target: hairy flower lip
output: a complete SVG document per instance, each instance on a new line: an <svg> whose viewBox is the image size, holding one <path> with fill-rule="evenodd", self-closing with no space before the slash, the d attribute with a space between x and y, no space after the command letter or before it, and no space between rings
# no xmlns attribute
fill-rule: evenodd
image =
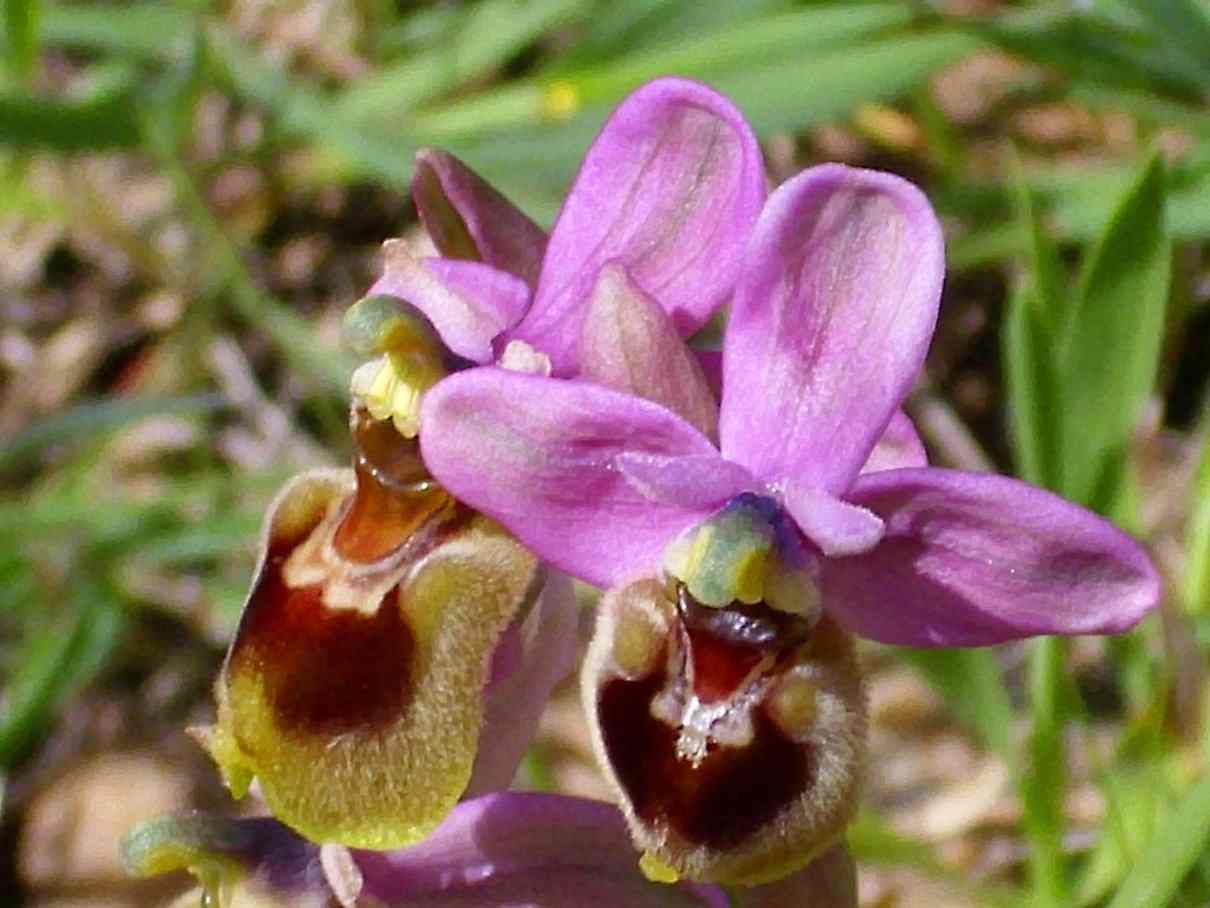
<svg viewBox="0 0 1210 908"><path fill-rule="evenodd" d="M648 862L685 878L748 884L763 882L791 873L837 837L855 806L853 796L861 774L864 733L864 698L850 640L829 618L807 637L791 634L778 639L769 653L739 665L709 664L714 658L728 658L729 646L713 653L700 629L722 626L724 636L763 640L767 634L726 624L725 610L703 609L704 615L671 603L660 583L649 579L607 592L598 615L598 628L585 661L582 684L585 710L592 717L593 742L609 778L618 787L636 845L652 857ZM817 705L787 717L802 722L792 737L779 726L772 697L784 681L802 672ZM622 631L637 619L650 635L661 635L656 656L640 674L627 671L617 662L619 643L630 639ZM728 691L721 699L699 698L694 667L731 676L714 678ZM788 626L803 620L768 614L764 618ZM665 619L654 623L643 616L652 608ZM707 722L687 737L684 723L696 726ZM691 746L704 733L704 750Z"/></svg>
<svg viewBox="0 0 1210 908"><path fill-rule="evenodd" d="M487 519L458 504L420 515L421 523L413 527L402 513L370 511L357 518L372 530L376 518L404 528L402 539L392 531L383 550L361 547L373 557L351 562L336 544L340 528L359 511L348 471L303 476L285 489L270 512L263 560L217 687L219 721L205 741L237 796L255 774L274 814L316 840L375 847L403 844L429 832L477 777L477 746L486 710L495 726L479 761L497 785L508 783L538 715L530 700L541 700L568 666L555 655L570 652L575 627L557 615L574 610L568 590L544 597L540 624L513 673L528 680L525 690L487 691L490 656L520 603L537 595L536 560ZM359 489L393 501L410 493L371 482L363 471ZM406 476L410 469L406 457L398 465Z"/></svg>

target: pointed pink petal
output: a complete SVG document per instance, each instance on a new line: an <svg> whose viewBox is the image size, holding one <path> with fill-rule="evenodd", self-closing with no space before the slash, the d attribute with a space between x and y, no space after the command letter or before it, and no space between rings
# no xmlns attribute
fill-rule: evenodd
<svg viewBox="0 0 1210 908"><path fill-rule="evenodd" d="M505 677L497 679L485 690L484 719L471 780L463 797L467 799L509 787L536 730L539 719L555 686L571 673L577 654L579 612L570 578L559 571L548 568L548 576L539 597L523 620L505 633L515 643L517 661Z"/></svg>
<svg viewBox="0 0 1210 908"><path fill-rule="evenodd" d="M414 847L390 852L355 852L364 879L363 894L387 904L422 904L428 906L534 906L538 908L685 908L724 908L728 902L717 887L655 884L643 878L621 813L610 804L554 794L504 792L460 803L433 835Z"/></svg>
<svg viewBox="0 0 1210 908"><path fill-rule="evenodd" d="M825 164L809 170L783 185L771 196L752 235L726 335L720 432L723 453L769 481L789 476L826 491L842 493L865 462L920 367L933 330L944 272L944 246L940 227L926 199L915 187L894 175Z"/></svg>
<svg viewBox="0 0 1210 908"><path fill-rule="evenodd" d="M875 445L860 472L869 473L893 469L928 467L927 452L909 417L900 409L895 412L882 436Z"/></svg>
<svg viewBox="0 0 1210 908"><path fill-rule="evenodd" d="M1159 602L1160 581L1144 549L1134 540L1095 514L1045 491L1006 477L927 468L867 474L857 480L846 497L884 518L887 533L878 547L863 555L824 561L822 580L825 607L857 633L883 642L919 646L987 645L1039 634L1114 634L1130 628Z"/></svg>
<svg viewBox="0 0 1210 908"><path fill-rule="evenodd" d="M642 397L662 405L676 413L708 437L717 438L718 406L699 365L663 309L632 282L622 264L608 263L601 269L587 309L582 334L580 376L601 385Z"/></svg>
<svg viewBox="0 0 1210 908"><path fill-rule="evenodd" d="M786 508L804 534L828 557L840 557L860 554L873 548L883 538L884 526L882 519L868 509L850 504L822 491L795 481L787 481L783 490Z"/></svg>
<svg viewBox="0 0 1210 908"><path fill-rule="evenodd" d="M383 276L370 288L368 295L383 294L398 297L415 306L429 319L445 344L453 353L477 363L487 363L493 360L493 339L520 319L529 303L529 290L523 281L507 272L475 262L441 258L418 259L411 255L399 240L385 244L385 268Z"/></svg>
<svg viewBox="0 0 1210 908"><path fill-rule="evenodd" d="M741 114L728 100L701 84L677 78L663 78L641 87L621 103L589 150L552 233L532 310L514 334L551 355L556 375L572 375L577 364L583 309L600 266L613 259L623 263L636 283L661 304L683 336L700 327L729 293L741 265L744 243L766 195L759 145Z"/></svg>
<svg viewBox="0 0 1210 908"><path fill-rule="evenodd" d="M421 441L425 463L454 496L501 522L540 557L578 577L602 587L659 564L664 546L678 533L705 515L702 511L647 499L619 467L619 458L628 454L675 456L718 455L708 440L676 415L651 402L585 382L552 379L492 368L469 370L444 379L425 395Z"/></svg>
<svg viewBox="0 0 1210 908"><path fill-rule="evenodd" d="M443 257L478 261L513 274L532 287L536 284L546 243L545 232L485 181L454 156L436 149L424 148L417 152L412 183L412 196L423 224Z"/></svg>

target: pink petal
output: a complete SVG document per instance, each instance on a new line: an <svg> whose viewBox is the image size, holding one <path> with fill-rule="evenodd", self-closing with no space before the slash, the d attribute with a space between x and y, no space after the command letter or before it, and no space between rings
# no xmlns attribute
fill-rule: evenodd
<svg viewBox="0 0 1210 908"><path fill-rule="evenodd" d="M927 452L909 417L901 410L897 410L893 415L885 431L874 447L861 470L862 474L892 469L913 468L928 466Z"/></svg>
<svg viewBox="0 0 1210 908"><path fill-rule="evenodd" d="M887 534L875 549L861 556L825 560L822 578L825 607L857 633L883 642L919 646L987 645L1039 634L1114 634L1130 628L1158 603L1160 581L1145 551L1137 542L1098 516L1051 493L1005 477L929 468L869 474L859 478L846 497L884 518Z"/></svg>
<svg viewBox="0 0 1210 908"><path fill-rule="evenodd" d="M716 453L684 456L669 456L646 453L627 452L615 459L616 466L645 498L653 502L702 511L713 511L741 492L752 489L757 485L750 473L742 467L724 460Z"/></svg>
<svg viewBox="0 0 1210 908"><path fill-rule="evenodd" d="M578 610L570 577L550 568L545 584L537 600L523 620L505 634L516 641L517 661L507 676L496 680L485 691L483 724L471 780L463 797L468 798L508 788L533 737L541 714L554 687L569 675L575 664L578 640Z"/></svg>
<svg viewBox="0 0 1210 908"><path fill-rule="evenodd" d="M828 557L844 557L868 552L883 538L884 522L868 509L845 502L825 492L794 481L787 481L783 490L786 508L804 534Z"/></svg>
<svg viewBox="0 0 1210 908"><path fill-rule="evenodd" d="M676 415L651 402L585 382L552 379L491 368L469 370L444 379L424 396L422 452L430 471L458 498L501 522L540 557L576 576L602 587L658 565L666 542L706 514L702 510L653 501L641 492L618 466L621 455L642 454L669 456L718 455L708 440Z"/></svg>
<svg viewBox="0 0 1210 908"><path fill-rule="evenodd" d="M940 227L926 198L912 184L892 175L831 164L810 169L774 191L753 233L727 328L720 430L723 453L769 481L791 476L819 489L841 494L857 474L906 393L923 360L935 322L944 270L944 246Z"/></svg>
<svg viewBox="0 0 1210 908"><path fill-rule="evenodd" d="M493 340L503 331L517 322L529 304L529 289L523 281L507 272L475 262L441 258L416 259L400 241L390 241L384 247L386 262L383 276L370 288L368 295L383 294L398 297L415 306L429 319L445 344L453 353L477 363L487 363L493 360Z"/></svg>
<svg viewBox="0 0 1210 908"><path fill-rule="evenodd" d="M701 325L728 295L738 273L747 236L765 198L765 181L758 143L740 113L729 101L700 83L666 77L649 83L631 94L614 112L589 150L553 230L532 310L514 334L550 355L558 375L571 375L577 366L583 308L600 267L613 259L623 264L637 284L660 303L684 337Z"/></svg>
<svg viewBox="0 0 1210 908"><path fill-rule="evenodd" d="M581 346L580 378L659 403L676 413L708 437L717 438L718 406L699 365L663 309L632 282L624 267L610 262L601 269L587 309Z"/></svg>
<svg viewBox="0 0 1210 908"><path fill-rule="evenodd" d="M532 287L536 284L546 244L545 232L485 181L454 156L438 149L424 148L417 152L412 183L412 196L423 224L443 257L478 261L513 274Z"/></svg>
<svg viewBox="0 0 1210 908"><path fill-rule="evenodd" d="M504 792L461 803L429 838L414 847L391 852L355 852L364 879L363 894L387 904L420 904L436 906L535 906L557 908L661 908L684 906L723 908L728 901L716 887L653 884L643 878L621 814L613 805L555 794Z"/></svg>

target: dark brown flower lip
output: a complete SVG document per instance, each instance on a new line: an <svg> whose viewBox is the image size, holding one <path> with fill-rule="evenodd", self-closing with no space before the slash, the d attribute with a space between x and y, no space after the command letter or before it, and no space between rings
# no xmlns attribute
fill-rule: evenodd
<svg viewBox="0 0 1210 908"><path fill-rule="evenodd" d="M678 584L671 632L654 670L638 680L612 677L598 691L596 704L604 745L613 770L640 821L668 831L687 844L725 850L738 846L759 833L814 782L815 764L812 748L787 736L769 715L762 699L768 688L810 633L806 621L759 604L712 608L697 604L683 586ZM716 724L695 731L704 733L704 747L690 751L684 738L691 711L704 709L718 714L718 722L736 726L725 741L715 738Z"/></svg>
<svg viewBox="0 0 1210 908"><path fill-rule="evenodd" d="M615 678L604 684L597 697L598 716L609 762L637 817L647 824L670 831L685 843L719 849L735 848L759 833L814 781L813 751L783 735L759 704L752 712L753 734L750 742L737 748L711 743L702 759L696 763L682 755L679 743L680 730L652 715L651 704L665 686L660 672L638 682Z"/></svg>
<svg viewBox="0 0 1210 908"><path fill-rule="evenodd" d="M269 536L266 555L248 600L224 670L231 673L247 660L266 678L268 699L281 726L302 734L332 735L360 728L386 727L406 708L413 694L409 668L416 645L415 636L395 602L401 591L391 582L369 607L334 608L325 602L327 582L292 583L292 561L308 547L318 558L329 545L338 559L346 559L339 545L342 531L356 514L364 525L373 521L375 515L389 511L393 530L405 526L404 538L375 539L371 525L349 536L355 550L368 555L383 549L375 560L348 564L350 576L370 587L400 577L474 518L474 512L438 491L436 498L383 487L365 472L358 472L356 490L334 514L318 512L310 526L294 527L288 536ZM408 505L418 505L412 520L406 520Z"/></svg>

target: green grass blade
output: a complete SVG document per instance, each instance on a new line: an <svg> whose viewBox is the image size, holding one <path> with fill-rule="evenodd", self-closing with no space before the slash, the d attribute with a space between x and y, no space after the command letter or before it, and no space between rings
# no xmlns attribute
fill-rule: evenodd
<svg viewBox="0 0 1210 908"><path fill-rule="evenodd" d="M317 91L299 84L279 68L266 62L224 25L212 22L206 29L207 47L225 82L238 94L262 106L278 117L280 127L289 133L306 139L335 159L339 167L358 176L371 177L400 188L408 186L412 170L412 157L419 143L395 123L389 138L358 127L341 114L333 101Z"/></svg>
<svg viewBox="0 0 1210 908"><path fill-rule="evenodd" d="M1192 490L1192 502L1185 535L1186 560L1183 581L1183 597L1185 605L1189 610L1199 614L1210 612L1210 410L1203 422L1203 438L1201 455Z"/></svg>
<svg viewBox="0 0 1210 908"><path fill-rule="evenodd" d="M549 30L575 22L586 13L590 5L589 0L539 0L532 2L517 0L488 0L462 10L450 33L425 52L383 68L352 85L340 99L339 110L351 119L397 117L420 103L502 65Z"/></svg>
<svg viewBox="0 0 1210 908"><path fill-rule="evenodd" d="M1159 908L1168 904L1189 872L1210 846L1210 776L1205 776L1187 792L1150 842L1107 908Z"/></svg>
<svg viewBox="0 0 1210 908"><path fill-rule="evenodd" d="M1159 38L1157 44L1169 58L1175 58L1170 65L1186 74L1190 80L1200 83L1202 91L1210 91L1210 26L1210 13L1194 0L1126 0L1129 6L1156 29Z"/></svg>
<svg viewBox="0 0 1210 908"><path fill-rule="evenodd" d="M1013 451L1018 474L1029 482L1053 488L1057 481L1057 465L1061 443L1057 406L1058 387L1052 347L1053 334L1047 331L1031 288L1021 287L1010 296L1003 333L1003 352L1008 415Z"/></svg>
<svg viewBox="0 0 1210 908"><path fill-rule="evenodd" d="M1063 806L1067 782L1064 730L1067 718L1063 688L1067 642L1063 638L1048 637L1034 641L1029 664L1031 699L1030 706L1033 723L1028 748L1028 759L1019 781L1023 800L1024 822L1030 841L1028 868L1035 904L1040 908L1067 908L1070 904L1067 891L1068 882L1062 850L1062 840L1065 829Z"/></svg>
<svg viewBox="0 0 1210 908"><path fill-rule="evenodd" d="M1093 250L1084 261L1075 308L1066 326L1060 365L1063 393L1064 444L1061 492L1078 501L1103 509L1118 496L1126 448L1142 408L1154 386L1168 297L1172 247L1165 223L1165 175L1161 159L1154 154L1125 194Z"/></svg>
<svg viewBox="0 0 1210 908"><path fill-rule="evenodd" d="M42 41L48 45L100 51L128 58L147 60L171 60L179 58L185 51L197 17L174 4L142 2L128 5L54 4L45 7L42 16Z"/></svg>
<svg viewBox="0 0 1210 908"><path fill-rule="evenodd" d="M0 714L0 768L9 768L34 744L58 704L90 679L100 668L120 637L123 624L122 614L92 578L77 577L72 606L72 616L65 626L46 629L26 639Z"/></svg>
<svg viewBox="0 0 1210 908"><path fill-rule="evenodd" d="M956 30L941 29L926 33L894 36L815 53L784 52L774 61L740 41L741 61L722 67L677 69L685 75L702 77L733 98L759 133L801 127L847 114L859 103L896 97L912 89L933 72L980 46L979 39ZM581 85L574 76L564 76L553 86L537 80L517 83L417 116L414 125L416 132L440 141L471 138L498 130L539 125L551 119L551 91L562 93L575 105L586 104L594 112L617 100L650 73L667 70L667 57L652 56L628 63L633 69L589 71ZM688 63L690 55L705 67L710 57L703 46L691 45L672 52Z"/></svg>
<svg viewBox="0 0 1210 908"><path fill-rule="evenodd" d="M1031 193L1018 168L1017 199L1021 229L1028 239L1027 282L1010 296L1003 336L1006 388L1011 435L1018 471L1024 479L1053 489L1057 485L1063 426L1059 418L1059 377L1056 366L1056 326L1063 323L1066 305L1062 274L1056 251L1037 213Z"/></svg>
<svg viewBox="0 0 1210 908"><path fill-rule="evenodd" d="M39 55L39 29L42 5L36 0L5 0L4 7L5 40L4 51L8 73L13 80L20 83L28 82Z"/></svg>
<svg viewBox="0 0 1210 908"><path fill-rule="evenodd" d="M834 50L911 22L912 11L899 4L880 4L849 7L822 6L757 18L697 37L691 35L675 43L624 56L603 65L560 74L560 84L564 83L586 104L613 100L648 80L669 72L709 79L713 73L741 67L763 66L771 59L782 56L801 56L815 50Z"/></svg>
<svg viewBox="0 0 1210 908"><path fill-rule="evenodd" d="M181 397L147 397L107 398L78 404L70 409L47 417L0 443L0 470L7 469L53 444L92 437L98 434L148 416L214 412L226 405L224 398L216 393Z"/></svg>
<svg viewBox="0 0 1210 908"><path fill-rule="evenodd" d="M135 147L139 144L138 102L130 91L110 94L81 101L34 97L23 93L3 92L0 96L0 143L20 148L49 150L61 152L93 151Z"/></svg>

